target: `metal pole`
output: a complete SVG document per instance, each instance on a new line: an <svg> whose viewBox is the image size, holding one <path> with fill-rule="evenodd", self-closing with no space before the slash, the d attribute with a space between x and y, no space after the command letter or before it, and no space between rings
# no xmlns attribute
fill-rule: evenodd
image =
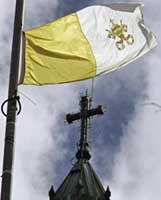
<svg viewBox="0 0 161 200"><path fill-rule="evenodd" d="M81 119L81 131L80 146L80 150L83 151L88 150L86 149L87 145L86 147L87 143L87 124L88 118L87 120L88 105L88 100L87 96L83 96L81 99L81 103L80 101L81 107L81 116L82 114Z"/></svg>
<svg viewBox="0 0 161 200"><path fill-rule="evenodd" d="M13 34L12 49L11 59L10 72L9 86L8 99L13 99L12 101L8 101L7 114L6 124L5 141L4 149L3 168L2 177L1 196L1 200L10 200L11 198L11 191L12 171L13 162L14 148L14 139L15 131L16 111L16 100L13 98L17 96L17 85L18 81L19 63L20 53L21 33L22 25L23 9L23 5L24 1L22 0L16 0L15 18L14 21L14 30Z"/></svg>

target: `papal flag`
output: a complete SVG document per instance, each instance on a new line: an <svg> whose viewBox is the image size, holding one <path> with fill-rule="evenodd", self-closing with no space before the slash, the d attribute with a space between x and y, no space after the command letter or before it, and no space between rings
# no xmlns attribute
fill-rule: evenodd
<svg viewBox="0 0 161 200"><path fill-rule="evenodd" d="M157 43L155 37L149 28L144 24L142 10L143 4L112 4L110 5L98 5L90 6L61 18L41 26L24 32L23 53L23 60L20 83L27 84L33 84L37 85L61 83L83 80L102 74L108 73L112 71L120 68L128 64L146 53L156 46Z"/></svg>

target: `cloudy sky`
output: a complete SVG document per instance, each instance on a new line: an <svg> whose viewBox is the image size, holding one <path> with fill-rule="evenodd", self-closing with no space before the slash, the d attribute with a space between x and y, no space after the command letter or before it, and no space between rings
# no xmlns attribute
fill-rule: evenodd
<svg viewBox="0 0 161 200"><path fill-rule="evenodd" d="M91 122L90 135L90 141L92 158L91 161L104 186L110 185L112 192L112 200L149 200L154 199L159 200L161 195L161 138L160 134L161 128L161 110L156 106L152 106L151 102L161 104L161 56L160 44L159 46L145 56L124 68L107 75L101 76L94 79L93 107L100 103L105 107L107 111L104 116L93 118ZM13 182L12 200L48 200L48 190L52 184L57 188L72 166L72 160L76 151L76 143L78 142L80 126L78 122L69 126L64 121L66 113L78 111L78 106L80 95L87 89L91 92L92 81L89 80L80 82L67 84L36 87L30 86L19 86L19 95L21 96L22 110L21 115L17 118L16 131L15 156ZM66 1L64 0L25 0L24 29L32 28L60 17L89 5L97 3L109 3L117 1L105 1L83 0L79 1L71 0ZM15 0L0 0L0 102L2 102L7 98L8 88L8 83L13 24ZM160 11L161 5L161 0L146 0L142 1L145 4L144 13L145 24L149 25L157 37L159 43L160 39L161 15ZM0 114L0 171L2 171L2 162L5 128L5 118Z"/></svg>

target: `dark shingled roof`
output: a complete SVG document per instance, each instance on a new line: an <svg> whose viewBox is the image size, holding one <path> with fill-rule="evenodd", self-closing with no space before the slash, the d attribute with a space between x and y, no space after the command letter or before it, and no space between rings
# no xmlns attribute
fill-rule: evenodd
<svg viewBox="0 0 161 200"><path fill-rule="evenodd" d="M51 198L51 200L104 200L108 198L105 198L105 191L102 185L93 169L88 160L81 159L77 161L61 185L53 196L55 198Z"/></svg>

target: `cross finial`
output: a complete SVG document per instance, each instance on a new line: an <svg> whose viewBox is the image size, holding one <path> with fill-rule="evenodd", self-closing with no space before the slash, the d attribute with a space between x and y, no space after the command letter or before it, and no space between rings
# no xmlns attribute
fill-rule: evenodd
<svg viewBox="0 0 161 200"><path fill-rule="evenodd" d="M88 121L90 117L96 115L100 115L104 114L103 109L102 111L102 106L100 105L96 108L94 108L90 109L90 104L91 98L88 97L87 94L83 96L82 96L80 100L80 112L73 114L67 114L66 117L67 122L70 124L74 121L77 120L81 120L81 133L79 146L78 150L76 154L76 158L79 159L85 159L89 160L91 157L91 156L88 150L89 145L88 144L88 132L87 134L88 128Z"/></svg>

